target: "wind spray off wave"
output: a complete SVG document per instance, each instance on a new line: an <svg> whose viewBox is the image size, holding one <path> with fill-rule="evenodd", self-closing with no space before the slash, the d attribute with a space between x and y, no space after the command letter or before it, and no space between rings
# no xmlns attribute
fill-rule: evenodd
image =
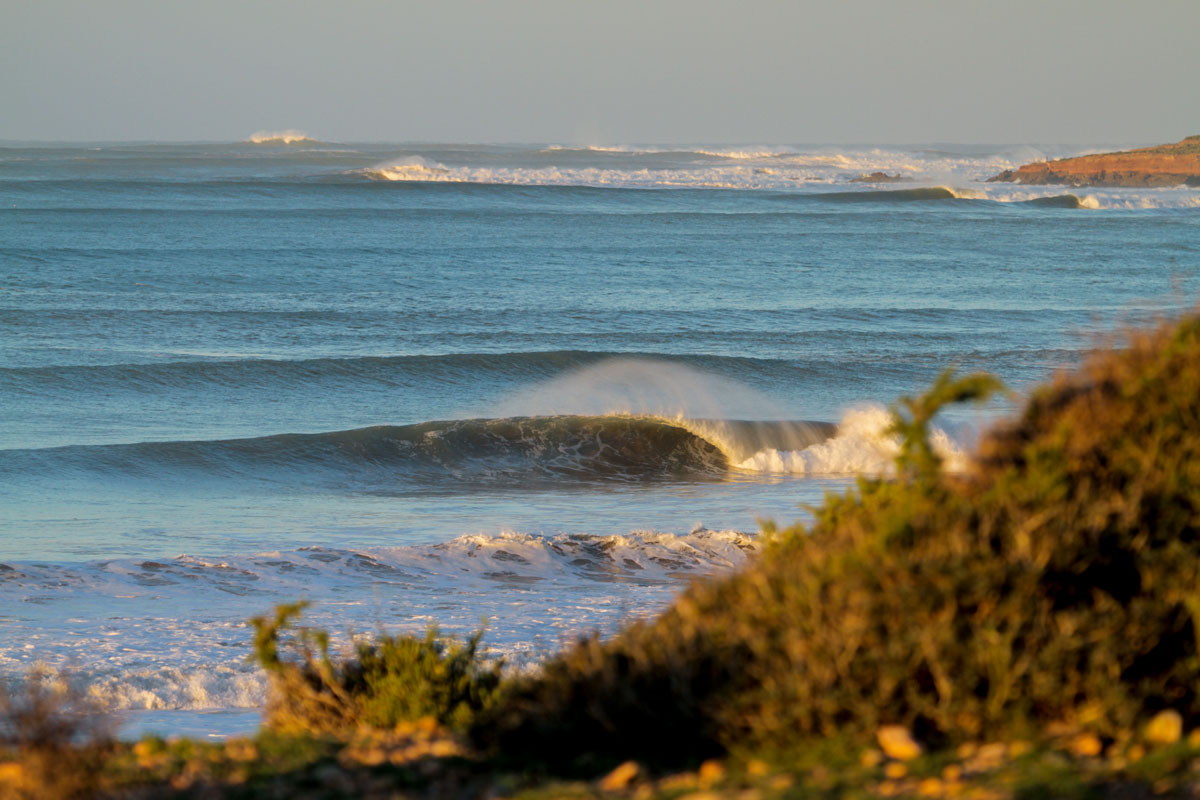
<svg viewBox="0 0 1200 800"><path fill-rule="evenodd" d="M899 451L899 439L890 432L892 414L879 405L861 405L846 411L838 423L788 419L778 403L742 383L677 363L614 358L539 384L511 398L503 409L526 408L542 413L598 413L651 419L686 430L721 453L727 472L805 475L888 474ZM934 427L930 440L949 471L963 469L966 457L963 449L945 430Z"/></svg>

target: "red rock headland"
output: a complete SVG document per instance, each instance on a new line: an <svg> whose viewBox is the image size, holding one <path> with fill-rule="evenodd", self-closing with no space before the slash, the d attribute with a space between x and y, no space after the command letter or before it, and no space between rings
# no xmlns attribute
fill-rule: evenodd
<svg viewBox="0 0 1200 800"><path fill-rule="evenodd" d="M1200 135L1192 135L1177 143L1113 153L1091 155L1023 165L1015 170L1007 170L989 179L989 182L1003 181L1024 184L1060 184L1080 187L1087 186L1158 187L1183 185L1200 186Z"/></svg>

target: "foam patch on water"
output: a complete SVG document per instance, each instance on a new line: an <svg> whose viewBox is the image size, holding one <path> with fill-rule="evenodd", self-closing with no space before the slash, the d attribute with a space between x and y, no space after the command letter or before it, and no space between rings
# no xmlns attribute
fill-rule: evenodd
<svg viewBox="0 0 1200 800"><path fill-rule="evenodd" d="M1141 210L1164 209L1193 209L1200 208L1200 192L1194 189L1182 188L1135 191L1120 193L1115 191L1099 192L1089 196L1094 205L1089 207L1105 209Z"/></svg>
<svg viewBox="0 0 1200 800"><path fill-rule="evenodd" d="M85 563L7 562L0 571L0 607L6 635L0 645L0 681L15 682L37 663L67 669L78 686L113 709L185 710L259 707L265 697L263 675L245 662L253 641L248 618L269 612L276 603L307 599L313 602L304 622L332 631L344 647L350 634L380 631L421 633L430 623L453 635L467 636L487 619L485 646L517 667L537 662L575 637L594 630L610 632L625 621L659 612L689 579L738 569L757 548L753 536L736 531L711 531L698 526L686 534L639 530L617 535L470 534L439 544L351 549L310 546L293 550L214 558L188 555L167 559L124 559Z"/></svg>
<svg viewBox="0 0 1200 800"><path fill-rule="evenodd" d="M159 666L89 672L83 670L67 672L76 684L80 684L85 693L105 708L115 710L200 710L224 708L259 708L265 704L268 683L260 670L248 664L226 663L185 669L171 666Z"/></svg>

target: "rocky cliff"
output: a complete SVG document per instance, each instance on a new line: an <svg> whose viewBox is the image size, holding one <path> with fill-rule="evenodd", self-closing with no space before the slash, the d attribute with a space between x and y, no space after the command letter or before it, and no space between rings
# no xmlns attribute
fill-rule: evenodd
<svg viewBox="0 0 1200 800"><path fill-rule="evenodd" d="M989 182L1004 181L1025 184L1061 184L1073 186L1117 186L1152 187L1185 185L1200 186L1200 134L1188 137L1177 143L1113 153L1092 155L1024 165L1015 170L1007 170L989 179Z"/></svg>

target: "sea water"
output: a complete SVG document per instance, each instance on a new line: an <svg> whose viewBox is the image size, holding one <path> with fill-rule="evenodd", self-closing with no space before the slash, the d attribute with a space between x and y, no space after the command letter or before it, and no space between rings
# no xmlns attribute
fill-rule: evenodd
<svg viewBox="0 0 1200 800"><path fill-rule="evenodd" d="M1200 288L1200 191L1031 187L984 183L987 176L1037 158L1083 153L1085 148L1014 146L833 147L336 144L288 133L236 144L6 144L0 148L0 681L17 682L37 663L68 670L74 682L127 717L129 731L220 735L254 727L265 681L249 663L249 618L285 601L311 600L307 619L346 638L382 630L468 634L484 623L489 652L527 669L577 636L660 611L687 581L735 569L755 554L759 519L788 523L862 473L886 473L895 450L886 405L922 389L944 368L993 371L1015 392L975 414L949 412L934 435L949 469L961 464L979 427L1019 403L1020 394L1120 331L1192 308ZM884 185L850 181L875 170L909 179Z"/></svg>

